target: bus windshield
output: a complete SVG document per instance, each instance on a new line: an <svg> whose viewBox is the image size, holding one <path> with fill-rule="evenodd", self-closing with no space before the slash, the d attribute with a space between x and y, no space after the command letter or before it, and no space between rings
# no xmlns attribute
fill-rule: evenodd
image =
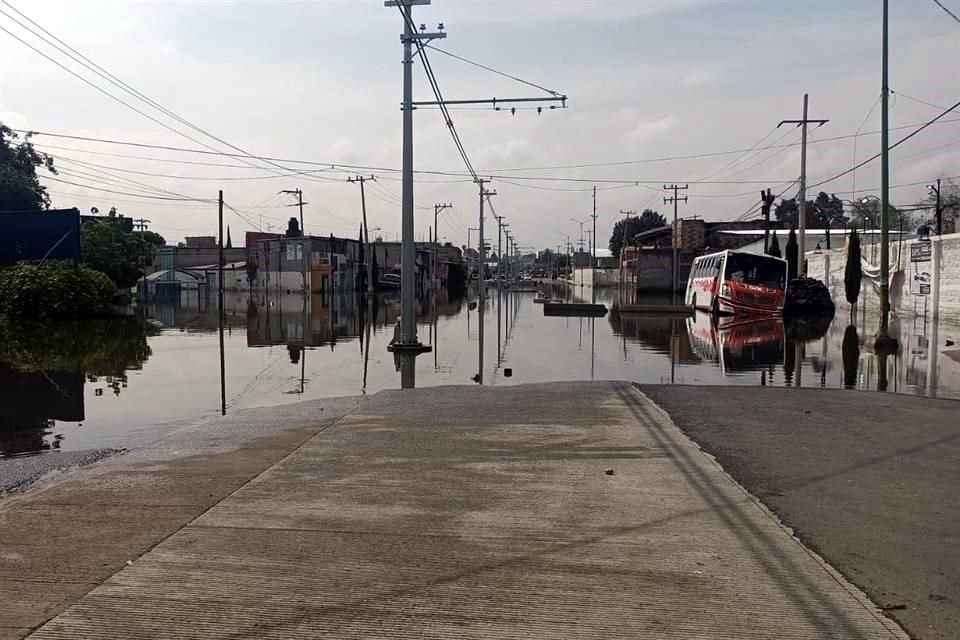
<svg viewBox="0 0 960 640"><path fill-rule="evenodd" d="M725 278L735 282L777 289L784 289L786 282L786 265L781 261L763 256L738 253L730 253L727 258Z"/></svg>

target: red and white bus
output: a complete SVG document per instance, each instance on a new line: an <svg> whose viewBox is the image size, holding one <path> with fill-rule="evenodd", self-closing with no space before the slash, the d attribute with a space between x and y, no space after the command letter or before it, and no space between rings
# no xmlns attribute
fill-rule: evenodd
<svg viewBox="0 0 960 640"><path fill-rule="evenodd" d="M778 315L782 313L785 299L788 276L787 261L770 256L728 250L697 257L692 264L685 299L686 303L698 309L721 315Z"/></svg>

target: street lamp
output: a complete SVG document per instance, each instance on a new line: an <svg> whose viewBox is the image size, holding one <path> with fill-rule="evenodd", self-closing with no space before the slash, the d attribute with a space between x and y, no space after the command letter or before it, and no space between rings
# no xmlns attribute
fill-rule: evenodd
<svg viewBox="0 0 960 640"><path fill-rule="evenodd" d="M570 220L580 225L580 237L579 242L581 252L583 249L584 237L584 233L583 226L588 221L584 220L578 220L570 217Z"/></svg>

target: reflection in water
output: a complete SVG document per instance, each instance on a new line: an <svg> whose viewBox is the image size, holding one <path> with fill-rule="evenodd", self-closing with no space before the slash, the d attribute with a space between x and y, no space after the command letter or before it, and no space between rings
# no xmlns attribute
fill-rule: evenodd
<svg viewBox="0 0 960 640"><path fill-rule="evenodd" d="M36 324L11 324L0 321L0 456L59 448L62 436L49 437L55 421L82 422L85 418L85 388L88 384L98 397L109 391L112 396L119 396L128 383L128 372L140 369L152 353L146 338L159 332L156 328L136 317L116 317L84 321Z"/></svg>
<svg viewBox="0 0 960 640"><path fill-rule="evenodd" d="M477 383L495 385L564 380L619 379L644 383L797 385L801 379L825 387L903 392L929 396L960 397L960 353L948 343L960 339L960 328L918 319L891 323L891 331L901 339L902 351L883 360L865 349L862 313L839 319L785 324L775 319L745 323L698 314L688 319L622 313L612 290L560 290L544 284L551 298L593 299L609 306L608 318L544 317L542 305L532 303L536 294L491 289L482 308L475 288L453 297L442 290L417 302L418 333L429 336L433 357L396 358L386 350L401 306L397 294L362 296L350 294L245 296L227 295L223 308L226 411L324 397L353 395L415 384L420 386ZM194 293L164 304L152 304L145 310L151 321L121 318L69 327L32 330L0 326L0 451L5 454L54 448L73 449L107 446L134 446L168 430L220 412L219 309Z"/></svg>
<svg viewBox="0 0 960 640"><path fill-rule="evenodd" d="M854 389L857 383L860 348L859 336L855 325L851 324L845 328L842 345L843 386L848 389Z"/></svg>

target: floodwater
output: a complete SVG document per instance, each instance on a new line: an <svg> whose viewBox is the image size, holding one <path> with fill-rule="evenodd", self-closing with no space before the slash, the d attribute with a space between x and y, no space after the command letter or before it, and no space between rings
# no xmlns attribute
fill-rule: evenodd
<svg viewBox="0 0 960 640"><path fill-rule="evenodd" d="M595 296L612 310L603 318L545 317L533 293L489 290L482 314L475 291L453 298L443 291L418 303L418 335L434 349L416 358L412 367L404 367L404 379L417 385L498 385L561 380L624 379L643 383L827 387L912 394L930 397L960 398L960 353L953 346L960 328L916 319L893 321L890 329L900 338L901 352L882 361L861 346L877 319L869 313L839 314L830 323L786 326L778 321L717 325L704 315L678 319L621 314L614 302L616 290L598 290ZM124 317L33 328L0 327L0 457L52 450L78 450L142 445L176 428L221 413L220 355L217 308L196 295L185 294L175 303L152 305ZM226 411L401 387L400 365L387 349L400 308L398 295L380 295L365 304L354 294L329 296L227 297L224 347ZM572 299L589 299L590 289L570 293Z"/></svg>

